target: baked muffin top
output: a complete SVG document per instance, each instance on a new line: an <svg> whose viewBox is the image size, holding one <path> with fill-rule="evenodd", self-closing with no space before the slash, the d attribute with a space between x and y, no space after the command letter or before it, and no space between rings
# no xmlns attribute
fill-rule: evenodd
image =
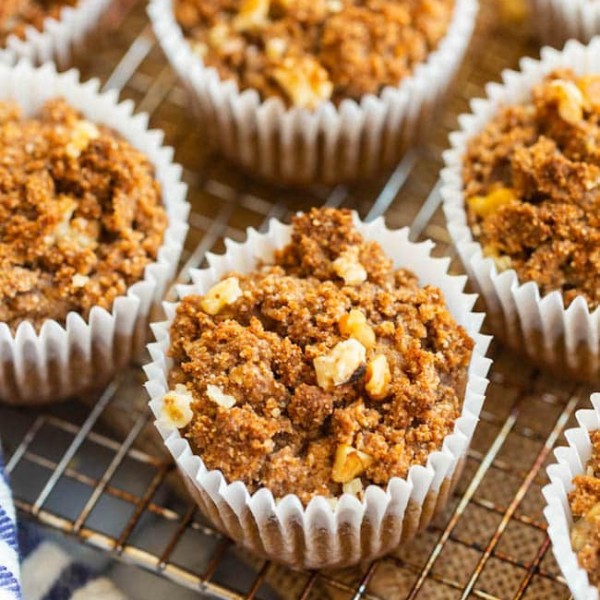
<svg viewBox="0 0 600 600"><path fill-rule="evenodd" d="M600 431L595 431L590 434L593 449L591 458L586 466L586 473L575 477L573 482L575 487L569 495L570 506L575 520L571 533L571 539L573 547L578 556L579 563L588 573L591 584L600 588Z"/></svg>
<svg viewBox="0 0 600 600"><path fill-rule="evenodd" d="M561 70L550 74L534 88L531 101L522 105L504 107L477 136L470 141L464 160L463 177L468 217L474 236L481 242L485 256L493 257L499 269L514 268L521 281L535 281L544 295L556 289L562 293L566 306L581 295L594 310L600 303L600 75L577 76L570 70Z"/></svg>
<svg viewBox="0 0 600 600"><path fill-rule="evenodd" d="M142 279L146 265L156 259L167 223L167 217L161 202L161 191L151 165L145 156L109 129L92 124L63 100L57 98L46 103L35 118L22 118L18 105L0 101L0 298L0 322L5 322L14 330L21 321L29 321L37 328L48 318L63 323L69 311L75 311L86 317L94 305L110 309L115 298L124 293L130 285Z"/></svg>
<svg viewBox="0 0 600 600"><path fill-rule="evenodd" d="M338 102L346 98L358 100L366 94L379 94L385 86L397 86L438 44L446 33L456 0L174 0L175 15L187 39L206 65L216 68L222 79L235 79L240 89L256 89L263 98L274 96L282 97L288 105L310 109L327 100Z"/></svg>
<svg viewBox="0 0 600 600"><path fill-rule="evenodd" d="M61 10L65 7L77 5L78 0L2 0L0 3L0 45L4 45L8 36L13 35L23 38L27 26L32 26L41 31L45 18L58 18Z"/></svg>
<svg viewBox="0 0 600 600"><path fill-rule="evenodd" d="M220 469L228 481L241 480L252 490L264 485L278 498L294 492L305 504L316 494L337 498L342 492L359 493L370 483L385 485L393 476L405 477L411 464L424 464L431 452L439 449L461 411L473 342L449 313L440 290L431 286L420 287L415 275L404 269L395 270L377 242L364 240L355 227L349 210L315 209L294 218L291 244L276 253L274 265L263 265L250 274L231 273L203 296L192 295L181 300L170 329L170 353L175 365L170 374L170 391L164 398L161 418L179 427L209 469Z"/></svg>

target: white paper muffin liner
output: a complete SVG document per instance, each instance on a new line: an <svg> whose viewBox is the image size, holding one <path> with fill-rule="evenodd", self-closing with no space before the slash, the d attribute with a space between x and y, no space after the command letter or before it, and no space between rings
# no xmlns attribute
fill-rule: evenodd
<svg viewBox="0 0 600 600"><path fill-rule="evenodd" d="M529 0L531 22L538 38L545 44L556 46L562 46L568 39L575 39L585 42L590 41L592 37L600 33L600 4L593 0Z"/></svg>
<svg viewBox="0 0 600 600"><path fill-rule="evenodd" d="M185 200L187 188L181 181L181 168L172 162L173 150L162 146L163 133L148 129L148 117L144 114L133 115L134 104L130 101L118 103L118 94L114 92L100 93L98 79L81 84L77 70L59 74L51 63L36 69L24 60L14 67L0 64L0 100L16 100L26 115L34 114L47 99L63 97L93 122L103 124L116 131L147 156L155 168L156 176L162 187L162 199L168 214L169 223L156 261L146 267L143 279L129 288L126 295L117 297L110 311L97 307L92 308L87 321L75 312L68 313L65 326L48 319L37 334L30 323L24 321L13 334L6 323L0 323L0 401L16 404L38 404L68 397L104 382L119 367L126 363L133 354L144 347L150 310L159 307L167 285L174 277L187 230L187 218L189 206Z"/></svg>
<svg viewBox="0 0 600 600"><path fill-rule="evenodd" d="M188 488L202 510L222 532L257 554L299 568L320 568L351 565L386 553L427 525L445 503L459 474L482 407L491 360L484 357L491 338L478 333L484 316L471 311L477 295L462 293L467 278L447 275L449 260L430 257L432 242L414 244L408 240L408 228L393 231L386 228L382 218L366 224L355 219L359 230L366 239L377 240L397 267L405 267L418 274L421 284L434 284L442 290L451 313L475 341L461 416L456 421L454 431L444 441L442 449L431 454L425 466L412 466L406 479L392 478L386 488L369 485L361 502L353 495L344 494L333 508L324 497L315 497L305 509L295 494L276 501L268 489L263 488L251 494L242 481L227 483L220 471L208 471L200 456L195 456L190 445L177 429L155 421L158 430L182 474ZM263 235L249 228L247 241L241 244L228 240L225 255L208 254L209 269L191 271L192 285L177 287L180 299L192 293L204 294L225 274L231 271L251 272L259 261L272 262L275 250L283 247L290 241L291 227L272 220L268 232ZM158 420L164 394L168 391L168 374L173 361L165 355L170 344L169 327L176 310L176 303L164 306L169 320L152 326L157 342L148 346L153 362L145 367L148 380L146 387L151 398L150 407Z"/></svg>
<svg viewBox="0 0 600 600"><path fill-rule="evenodd" d="M584 473L586 465L593 451L588 433L600 428L600 394L592 394L591 401L594 408L577 411L576 416L579 426L565 431L568 446L556 448L554 452L557 462L546 469L551 483L544 487L542 491L547 503L543 513L548 523L548 534L552 543L552 549L557 562L575 600L599 600L598 589L590 584L587 573L579 564L571 543L570 536L573 519L568 498L569 492L574 488L573 481L574 477Z"/></svg>
<svg viewBox="0 0 600 600"><path fill-rule="evenodd" d="M5 48L0 48L0 59L12 64L16 63L19 59L26 58L37 65L52 61L63 68L67 67L71 61L72 52L96 26L103 13L107 10L113 0L80 0L76 7L66 7L61 11L58 19L49 18L44 21L43 28L39 30L32 26L27 27L24 40L12 34L7 40Z"/></svg>
<svg viewBox="0 0 600 600"><path fill-rule="evenodd" d="M428 117L447 88L461 62L472 33L478 8L477 0L457 0L454 15L445 37L434 52L396 87L386 87L379 96L367 95L359 101L345 100L338 106L326 101L314 111L297 108L287 108L281 98L271 98L262 102L256 90L240 91L234 81L220 79L215 69L204 66L201 58L192 51L174 17L171 0L150 0L149 13L157 38L169 60L190 93L194 108L220 152L257 176L284 183L305 184L318 181L330 184L370 176L396 163L404 151L429 125Z"/></svg>
<svg viewBox="0 0 600 600"><path fill-rule="evenodd" d="M530 99L532 87L551 71L561 67L569 67L579 74L600 73L600 37L587 46L571 40L562 52L548 48L543 48L541 62L526 58L520 62L521 71L503 71L503 84L491 83L486 88L487 98L472 100L471 105L472 112L459 117L460 130L450 135L451 148L444 153L445 167L441 173L444 208L450 235L466 269L487 304L489 322L494 334L515 350L526 355L535 362L581 380L596 381L600 378L600 308L591 312L583 297L578 297L565 309L561 293L557 290L541 298L539 287L535 282L520 283L514 268L499 272L492 258L484 257L481 245L474 239L467 221L462 178L462 159L469 141L475 135L495 116L502 106L524 102Z"/></svg>

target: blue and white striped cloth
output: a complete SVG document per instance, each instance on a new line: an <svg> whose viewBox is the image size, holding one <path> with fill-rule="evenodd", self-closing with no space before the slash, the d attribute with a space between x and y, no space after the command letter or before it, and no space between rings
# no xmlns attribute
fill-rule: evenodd
<svg viewBox="0 0 600 600"><path fill-rule="evenodd" d="M17 527L16 516L8 481L4 468L2 454L0 450L0 600L126 600L124 596L117 590L108 579L99 576L85 565L73 561L69 555L56 544L41 537L35 527L24 522Z"/></svg>

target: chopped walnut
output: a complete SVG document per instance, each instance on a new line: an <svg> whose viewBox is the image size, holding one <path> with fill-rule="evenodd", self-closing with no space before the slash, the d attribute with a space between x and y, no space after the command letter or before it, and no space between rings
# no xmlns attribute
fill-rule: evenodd
<svg viewBox="0 0 600 600"><path fill-rule="evenodd" d="M212 384L208 384L206 391L208 398L224 409L229 409L233 407L236 403L236 399L232 396L223 392L219 387Z"/></svg>
<svg viewBox="0 0 600 600"><path fill-rule="evenodd" d="M372 462L371 456L348 445L344 444L340 444L337 448L332 471L332 480L339 483L348 483L357 477L367 469Z"/></svg>
<svg viewBox="0 0 600 600"><path fill-rule="evenodd" d="M81 274L77 274L72 277L72 285L75 287L80 288L84 287L88 283L90 278L87 276Z"/></svg>
<svg viewBox="0 0 600 600"><path fill-rule="evenodd" d="M550 86L551 90L554 92L559 114L562 119L568 123L575 124L582 120L585 100L581 91L573 81L559 80L551 81Z"/></svg>
<svg viewBox="0 0 600 600"><path fill-rule="evenodd" d="M364 490L362 482L360 478L355 478L348 482L343 484L343 493L349 494L357 496L360 496Z"/></svg>
<svg viewBox="0 0 600 600"><path fill-rule="evenodd" d="M273 71L273 77L295 106L300 108L313 109L323 102L329 100L333 92L333 85L329 79L327 71L314 59L309 57L297 58L287 57L280 66Z"/></svg>
<svg viewBox="0 0 600 600"><path fill-rule="evenodd" d="M376 339L375 333L371 326L367 323L366 317L362 311L354 309L340 318L339 325L340 333L346 335L359 341L365 348L370 349L375 345Z"/></svg>
<svg viewBox="0 0 600 600"><path fill-rule="evenodd" d="M367 280L367 273L364 267L359 261L359 248L356 246L351 246L343 252L340 255L333 263L334 270L338 276L342 278L347 285L358 285Z"/></svg>
<svg viewBox="0 0 600 600"><path fill-rule="evenodd" d="M270 3L270 0L242 0L240 9L238 14L234 20L234 27L239 31L243 31L255 29L263 26L267 23Z"/></svg>
<svg viewBox="0 0 600 600"><path fill-rule="evenodd" d="M511 188L498 187L485 196L474 196L468 199L467 202L473 213L481 217L485 217L498 211L503 206L517 199L514 192Z"/></svg>
<svg viewBox="0 0 600 600"><path fill-rule="evenodd" d="M365 389L370 397L375 400L380 400L386 397L388 393L391 380L391 373L387 359L385 355L378 355L367 365Z"/></svg>
<svg viewBox="0 0 600 600"><path fill-rule="evenodd" d="M579 77L576 81L576 85L582 93L586 104L588 104L592 109L597 110L600 108L600 76L595 74Z"/></svg>
<svg viewBox="0 0 600 600"><path fill-rule="evenodd" d="M174 390L169 391L163 398L162 405L160 412L160 420L179 429L187 426L191 421L194 414L191 407L193 400L192 394L184 384L177 384Z"/></svg>
<svg viewBox="0 0 600 600"><path fill-rule="evenodd" d="M203 310L210 315L216 315L224 308L229 305L234 303L242 294L237 277L228 277L211 288L204 297L201 303Z"/></svg>
<svg viewBox="0 0 600 600"><path fill-rule="evenodd" d="M351 381L364 366L366 358L366 349L359 341L352 338L341 342L337 343L328 355L318 357L314 359L314 366L317 378L317 383L322 389L327 390Z"/></svg>
<svg viewBox="0 0 600 600"><path fill-rule="evenodd" d="M92 123L86 120L79 120L73 128L70 141L67 145L65 149L66 154L71 158L75 159L79 157L84 150L89 146L90 142L98 138L100 135L98 128Z"/></svg>

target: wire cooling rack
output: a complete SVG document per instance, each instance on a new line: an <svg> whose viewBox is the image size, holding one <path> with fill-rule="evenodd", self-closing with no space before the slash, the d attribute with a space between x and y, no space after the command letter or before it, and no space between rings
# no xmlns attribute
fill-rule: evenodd
<svg viewBox="0 0 600 600"><path fill-rule="evenodd" d="M469 455L464 476L446 511L419 538L381 560L349 570L297 573L244 554L206 523L184 492L150 425L140 367L134 367L118 376L99 396L63 404L41 413L0 407L0 432L20 516L30 518L188 588L222 599L375 600L406 599L541 599L570 597L551 554L542 516L543 500L539 489L546 483L545 467L564 427L572 421L574 411L588 402L590 390L540 373L499 347L492 348L495 361L488 397ZM516 66L519 56L538 52L534 44L527 41L527 23L518 0L483 0L478 30L445 111L432 127L429 146L411 151L391 173L368 185L300 190L279 189L256 182L211 155L200 132L187 115L185 94L158 48L145 15L143 2L117 0L103 33L79 64L85 74L101 77L105 88L118 89L151 116L152 126L163 129L190 186L191 226L179 280L184 281L187 268L202 264L206 251L221 252L225 236L243 240L245 227L263 228L270 217L285 219L296 210L320 204L352 207L368 219L384 214L391 226L410 226L413 239L431 238L438 244L436 252L453 256L439 208L437 175L447 132L455 127L457 113L467 108L467 98L480 94L485 81L497 79L502 68Z"/></svg>

